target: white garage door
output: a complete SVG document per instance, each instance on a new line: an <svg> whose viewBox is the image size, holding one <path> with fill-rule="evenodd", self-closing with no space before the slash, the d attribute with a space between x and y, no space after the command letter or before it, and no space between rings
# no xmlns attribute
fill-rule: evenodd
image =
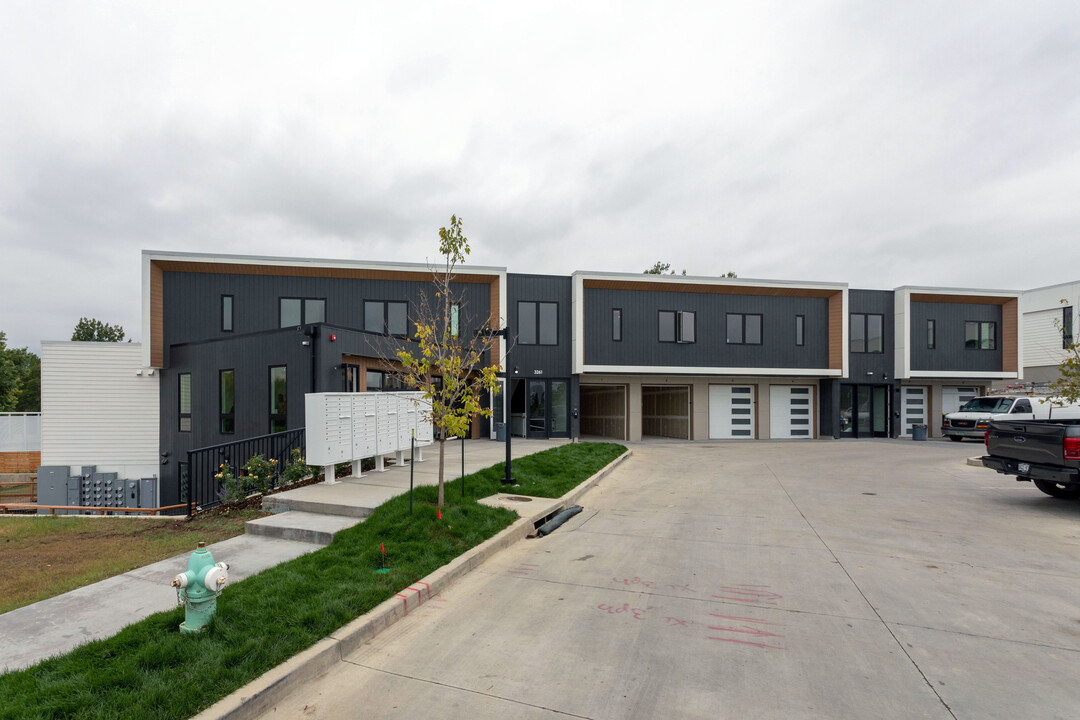
<svg viewBox="0 0 1080 720"><path fill-rule="evenodd" d="M928 388L920 386L903 386L901 390L901 436L908 437L912 435L911 427L915 424L926 424L929 428L928 413L928 405L929 397Z"/></svg>
<svg viewBox="0 0 1080 720"><path fill-rule="evenodd" d="M979 389L975 387L944 386L942 389L942 413L949 413L959 411L960 406L972 399L979 396Z"/></svg>
<svg viewBox="0 0 1080 720"><path fill-rule="evenodd" d="M754 386L720 385L709 385L709 422L711 439L744 438L754 438Z"/></svg>
<svg viewBox="0 0 1080 720"><path fill-rule="evenodd" d="M805 438L812 437L814 424L813 391L812 386L771 385L770 390L770 438Z"/></svg>

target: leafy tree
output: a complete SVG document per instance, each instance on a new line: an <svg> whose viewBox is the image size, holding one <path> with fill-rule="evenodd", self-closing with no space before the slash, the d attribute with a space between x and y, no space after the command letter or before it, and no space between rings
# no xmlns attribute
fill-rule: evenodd
<svg viewBox="0 0 1080 720"><path fill-rule="evenodd" d="M123 341L125 334L124 329L119 325L109 325L98 320L83 317L76 325L71 340L76 341L117 342Z"/></svg>
<svg viewBox="0 0 1080 720"><path fill-rule="evenodd" d="M15 364L9 357L9 352L6 348L6 333L0 330L0 412L13 412L17 406L19 395L20 374Z"/></svg>
<svg viewBox="0 0 1080 720"><path fill-rule="evenodd" d="M657 261L652 268L643 271L643 274L665 275L663 274L675 275L676 273L670 269L671 267L670 263L664 263ZM737 274L733 272L729 271L719 277L737 278ZM682 277L686 275L686 271L684 268L681 272Z"/></svg>
<svg viewBox="0 0 1080 720"><path fill-rule="evenodd" d="M18 375L18 386L16 390L16 397L15 412L40 412L40 383L41 361L38 356L24 347L10 349L6 351L7 358L12 362Z"/></svg>
<svg viewBox="0 0 1080 720"><path fill-rule="evenodd" d="M1074 340L1065 349L1065 357L1059 365L1059 378L1050 385L1052 392L1061 398L1063 404L1073 404L1080 401L1080 342L1075 335L1071 338L1065 336L1065 340ZM1065 330L1060 320L1055 320L1058 329L1064 336ZM1062 304L1068 304L1068 300L1061 300Z"/></svg>
<svg viewBox="0 0 1080 720"><path fill-rule="evenodd" d="M422 411L437 430L439 446L438 506L444 505L444 474L445 440L449 435L465 436L470 420L476 416L491 417L491 409L481 407L481 397L498 385L499 364L482 366L483 354L491 348L494 335L488 319L482 320L474 333L466 331L472 324L466 314L467 306L461 293L452 286L456 266L463 263L470 250L468 239L462 234L462 220L452 215L449 226L439 229L441 264L432 267L432 299L423 291L414 316L415 332L412 342L393 353L399 365L387 364L388 369L404 386L421 391L428 410Z"/></svg>

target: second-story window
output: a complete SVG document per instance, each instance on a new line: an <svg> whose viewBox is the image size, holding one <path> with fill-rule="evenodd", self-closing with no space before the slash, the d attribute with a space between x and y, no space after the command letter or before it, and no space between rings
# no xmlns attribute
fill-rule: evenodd
<svg viewBox="0 0 1080 720"><path fill-rule="evenodd" d="M805 315L796 315L795 334L796 346L805 346Z"/></svg>
<svg viewBox="0 0 1080 720"><path fill-rule="evenodd" d="M618 308L614 308L612 311L612 340L617 342L622 340L622 310Z"/></svg>
<svg viewBox="0 0 1080 720"><path fill-rule="evenodd" d="M301 325L321 322L325 322L325 299L311 298L283 298L279 298L279 327L295 327Z"/></svg>
<svg viewBox="0 0 1080 720"><path fill-rule="evenodd" d="M935 349L936 345L936 324L934 319L927 319L927 349Z"/></svg>
<svg viewBox="0 0 1080 720"><path fill-rule="evenodd" d="M728 344L762 344L762 331L763 315L757 314L727 313L726 318L726 340Z"/></svg>
<svg viewBox="0 0 1080 720"><path fill-rule="evenodd" d="M222 295L221 298L221 324L221 328L223 332L233 332L233 295Z"/></svg>
<svg viewBox="0 0 1080 720"><path fill-rule="evenodd" d="M660 310L658 314L658 342L692 343L696 342L696 313L692 311L670 311Z"/></svg>
<svg viewBox="0 0 1080 720"><path fill-rule="evenodd" d="M965 321L965 346L968 349L987 350L996 350L996 322L982 321Z"/></svg>
<svg viewBox="0 0 1080 720"><path fill-rule="evenodd" d="M365 330L391 336L408 337L408 303L404 301L364 301Z"/></svg>
<svg viewBox="0 0 1080 720"><path fill-rule="evenodd" d="M1068 349L1073 343L1073 309L1071 306L1063 307L1062 324L1062 349Z"/></svg>
<svg viewBox="0 0 1080 720"><path fill-rule="evenodd" d="M558 303L547 302L518 301L518 343L525 345L558 345Z"/></svg>
<svg viewBox="0 0 1080 720"><path fill-rule="evenodd" d="M851 314L849 330L850 334L849 347L851 353L884 353L884 316L880 314Z"/></svg>

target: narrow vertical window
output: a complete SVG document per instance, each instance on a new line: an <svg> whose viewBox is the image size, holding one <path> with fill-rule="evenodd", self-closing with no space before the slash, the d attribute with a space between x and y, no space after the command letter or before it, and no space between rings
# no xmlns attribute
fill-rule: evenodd
<svg viewBox="0 0 1080 720"><path fill-rule="evenodd" d="M178 397L179 419L178 423L180 432L191 432L191 373L182 373L178 375Z"/></svg>
<svg viewBox="0 0 1080 720"><path fill-rule="evenodd" d="M219 371L219 397L220 433L225 434L231 434L235 432L235 402L234 369Z"/></svg>
<svg viewBox="0 0 1080 720"><path fill-rule="evenodd" d="M878 314L866 315L867 321L867 340L866 351L869 353L882 353L884 342L884 327L883 315Z"/></svg>
<svg viewBox="0 0 1080 720"><path fill-rule="evenodd" d="M460 305L455 303L456 304L451 305L450 312L450 333L452 337L457 338L459 335L459 325Z"/></svg>
<svg viewBox="0 0 1080 720"><path fill-rule="evenodd" d="M805 315L795 315L795 342L796 346L804 346L805 342Z"/></svg>
<svg viewBox="0 0 1080 720"><path fill-rule="evenodd" d="M533 302L518 301L518 343L529 345L537 343L537 303Z"/></svg>
<svg viewBox="0 0 1080 720"><path fill-rule="evenodd" d="M1062 325L1063 349L1068 349L1073 343L1073 309L1071 306L1063 307Z"/></svg>
<svg viewBox="0 0 1080 720"><path fill-rule="evenodd" d="M982 322L980 325L980 349L985 350L996 350L996 323L992 322Z"/></svg>
<svg viewBox="0 0 1080 720"><path fill-rule="evenodd" d="M690 311L679 311L677 315L678 327L678 332L677 341L680 343L694 343L696 340L696 316L694 312Z"/></svg>
<svg viewBox="0 0 1080 720"><path fill-rule="evenodd" d="M221 295L222 324L221 328L223 332L233 332L233 295Z"/></svg>
<svg viewBox="0 0 1080 720"><path fill-rule="evenodd" d="M622 340L622 310L618 308L614 308L612 311L612 340L617 342Z"/></svg>
<svg viewBox="0 0 1080 720"><path fill-rule="evenodd" d="M558 345L558 304L550 302L539 302L538 307L538 343L541 345Z"/></svg>
<svg viewBox="0 0 1080 720"><path fill-rule="evenodd" d="M935 319L927 319L927 349L935 349L936 345L936 336Z"/></svg>
<svg viewBox="0 0 1080 720"><path fill-rule="evenodd" d="M851 314L849 326L849 350L853 353L861 353L866 352L866 316L863 314Z"/></svg>
<svg viewBox="0 0 1080 720"><path fill-rule="evenodd" d="M284 432L288 427L287 415L287 385L286 366L271 366L269 370L270 414L270 433Z"/></svg>

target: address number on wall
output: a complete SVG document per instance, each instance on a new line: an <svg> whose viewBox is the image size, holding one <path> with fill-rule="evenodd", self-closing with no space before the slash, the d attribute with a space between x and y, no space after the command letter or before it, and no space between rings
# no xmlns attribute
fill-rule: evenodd
<svg viewBox="0 0 1080 720"><path fill-rule="evenodd" d="M534 369L533 371L533 375L543 375L543 370L541 369Z"/></svg>

